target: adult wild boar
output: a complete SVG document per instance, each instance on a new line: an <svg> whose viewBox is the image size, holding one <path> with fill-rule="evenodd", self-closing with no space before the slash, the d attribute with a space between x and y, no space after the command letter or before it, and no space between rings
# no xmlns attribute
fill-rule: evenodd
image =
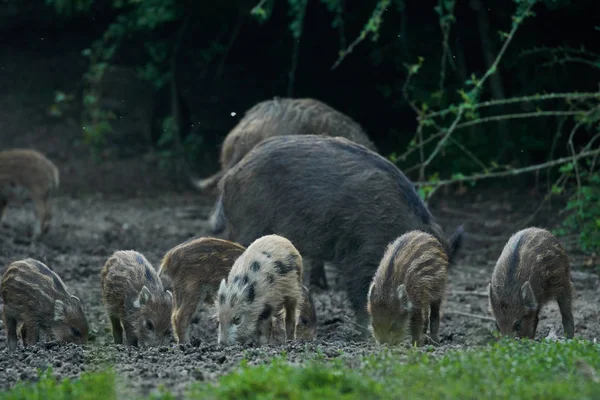
<svg viewBox="0 0 600 400"><path fill-rule="evenodd" d="M366 310L367 294L372 278L389 243L409 230L419 230L433 235L441 244L451 263L460 245L463 234L462 226L458 228L452 238L448 240L406 176L393 164L378 154L345 138L334 138L315 135L298 135L273 137L262 142L239 163L227 172L220 183L221 194L212 217L220 231L227 227L229 238L246 246L258 237L272 233L284 236L293 242L303 256L320 261L330 261L339 269L359 324L367 327L368 317Z"/></svg>
<svg viewBox="0 0 600 400"><path fill-rule="evenodd" d="M203 191L214 188L225 172L235 165L250 151L258 144L269 137L287 135L316 134L320 135L345 137L372 150L378 151L359 124L346 115L318 100L310 98L275 98L260 102L246 111L244 116L225 138L220 153L220 171L210 177L194 181L194 186Z"/></svg>

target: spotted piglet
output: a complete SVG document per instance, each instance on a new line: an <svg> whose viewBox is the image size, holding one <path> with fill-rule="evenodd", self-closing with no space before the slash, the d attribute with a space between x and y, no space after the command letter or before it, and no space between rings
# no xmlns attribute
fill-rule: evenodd
<svg viewBox="0 0 600 400"><path fill-rule="evenodd" d="M222 345L229 345L237 342L242 344L251 343L262 345L269 342L273 326L271 318L285 308L285 340L295 340L296 326L299 312L302 307L303 296L302 291L302 256L288 239L277 235L266 235L254 241L235 262L227 278L221 281L217 298L215 302L219 324L218 342Z"/></svg>

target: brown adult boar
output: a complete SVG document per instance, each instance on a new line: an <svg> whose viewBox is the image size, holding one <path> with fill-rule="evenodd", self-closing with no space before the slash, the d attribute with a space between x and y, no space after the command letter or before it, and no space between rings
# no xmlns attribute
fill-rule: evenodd
<svg viewBox="0 0 600 400"><path fill-rule="evenodd" d="M370 323L366 307L368 289L382 256L390 242L410 230L419 230L432 234L441 244L450 261L457 253L463 233L462 228L458 229L450 240L446 239L441 228L408 179L394 164L371 150L344 138L334 138L314 135L275 136L262 142L224 176L220 183L221 195L214 216L220 227L228 231L229 239L245 245L265 234L276 233L289 239L303 256L312 260L331 262L342 278L359 325L365 327Z"/></svg>
<svg viewBox="0 0 600 400"><path fill-rule="evenodd" d="M537 328L541 307L552 300L556 300L560 310L565 336L572 339L574 333L574 322L572 312L572 295L573 287L570 277L570 266L568 258L559 241L547 230L535 227L529 227L516 233L509 238L495 266L488 289L490 311L496 320L496 325L501 334L508 336L534 339Z"/></svg>
<svg viewBox="0 0 600 400"><path fill-rule="evenodd" d="M296 328L296 339L306 340L307 341L316 339L317 323L317 315L313 299L308 288L303 285L302 288L303 300L301 309L299 311ZM285 309L282 309L280 313L273 317L273 321L272 342L277 343L285 342Z"/></svg>
<svg viewBox="0 0 600 400"><path fill-rule="evenodd" d="M218 290L221 281L227 277L235 261L246 249L242 246L236 243L220 239L208 237L200 237L182 243L169 250L163 258L158 273L161 278L167 276L170 281L173 292L173 301L172 324L174 334L178 343L189 342L188 328L191 319L199 303L214 303L214 296Z"/></svg>
<svg viewBox="0 0 600 400"><path fill-rule="evenodd" d="M371 317L371 331L378 343L397 345L403 339L406 328L410 327L412 343L422 347L424 342L422 334L426 334L430 327L430 337L434 343L439 343L440 308L445 295L448 271L448 256L439 241L433 235L419 231L411 231L402 235L388 246L373 279L368 294L367 309Z"/></svg>
<svg viewBox="0 0 600 400"><path fill-rule="evenodd" d="M28 258L11 263L4 274L0 286L0 290L4 304L3 311L4 324L7 334L9 351L14 351L17 346L17 327L21 325L20 331L24 346L36 344L40 338L40 332L52 335L59 341L80 344L86 344L88 339L88 323L80 299L69 293L64 283L58 275L43 263L32 258Z"/></svg>
<svg viewBox="0 0 600 400"><path fill-rule="evenodd" d="M218 298L215 302L219 324L218 343L225 346L235 343L262 345L268 343L271 337L273 325L272 316L276 315L283 307L285 311L285 340L295 340L297 317L297 310L302 307L302 256L289 240L277 235L266 235L254 241L235 262L227 278L222 280L218 292Z"/></svg>
<svg viewBox="0 0 600 400"><path fill-rule="evenodd" d="M33 226L32 235L35 240L48 231L50 221L52 217L51 197L59 187L59 171L55 165L40 152L30 149L12 149L0 152L0 221L4 218L6 206L10 203L23 204L27 199L31 199L34 205L36 216L36 220Z"/></svg>
<svg viewBox="0 0 600 400"><path fill-rule="evenodd" d="M376 151L376 147L368 137L359 124L347 116L321 101L311 98L275 98L258 103L246 111L244 116L225 138L220 152L220 171L209 178L194 181L194 185L199 189L204 191L214 188L225 172L236 164L251 150L259 143L267 138L278 135L289 135L312 134L335 136L342 136Z"/></svg>
<svg viewBox="0 0 600 400"><path fill-rule="evenodd" d="M114 342L118 344L123 344L123 331L125 331L127 345L152 347L163 344L168 337L170 327L172 304L172 293L164 289L161 280L153 267L141 253L131 250L121 250L114 253L106 262L101 272L101 279L102 297L111 323Z"/></svg>

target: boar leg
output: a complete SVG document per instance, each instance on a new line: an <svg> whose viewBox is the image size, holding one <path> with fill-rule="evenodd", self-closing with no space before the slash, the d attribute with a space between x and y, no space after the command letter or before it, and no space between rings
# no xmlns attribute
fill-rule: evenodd
<svg viewBox="0 0 600 400"><path fill-rule="evenodd" d="M41 198L35 198L34 203L36 216L37 218L35 223L33 227L33 238L36 239L40 237L43 232L47 231L49 220L49 207L48 196L45 196Z"/></svg>
<svg viewBox="0 0 600 400"><path fill-rule="evenodd" d="M5 320L5 327L7 334L7 343L9 351L15 350L17 346L17 322L16 318L13 318L6 315Z"/></svg>
<svg viewBox="0 0 600 400"><path fill-rule="evenodd" d="M561 295L557 296L557 302L560 310L565 337L569 339L574 337L574 321L572 311L572 283L569 283Z"/></svg>
<svg viewBox="0 0 600 400"><path fill-rule="evenodd" d="M410 325L411 333L412 340L411 345L415 344L419 347L423 345L422 326L423 328L423 314L420 310L415 312L411 315L411 321Z"/></svg>
<svg viewBox="0 0 600 400"><path fill-rule="evenodd" d="M430 337L434 345L439 344L439 337L440 315L441 301L433 301L430 306L431 313L430 314Z"/></svg>
<svg viewBox="0 0 600 400"><path fill-rule="evenodd" d="M326 275L325 270L324 261L320 260L310 259L308 264L309 264L308 272L310 284L323 289L328 289L328 284Z"/></svg>
<svg viewBox="0 0 600 400"><path fill-rule="evenodd" d="M6 208L8 201L4 196L0 196L0 223L2 223L4 221Z"/></svg>
<svg viewBox="0 0 600 400"><path fill-rule="evenodd" d="M115 344L123 344L123 329L119 318L111 316L110 319L112 330L113 337Z"/></svg>
<svg viewBox="0 0 600 400"><path fill-rule="evenodd" d="M30 346L34 346L38 342L39 338L39 328L33 323L24 323L21 330L21 334L23 341L24 347Z"/></svg>
<svg viewBox="0 0 600 400"><path fill-rule="evenodd" d="M349 294L350 303L355 315L356 325L359 329L359 332L363 339L368 340L371 334L368 327L370 324L370 317L366 309L367 295L371 280L371 276L363 277L354 277L347 273L343 275L346 280L347 293ZM374 269L370 266L364 265L357 266L357 270L369 270L376 271L376 266Z"/></svg>
<svg viewBox="0 0 600 400"><path fill-rule="evenodd" d="M198 305L208 294L206 289L202 289L200 290L192 290L176 291L173 298L174 310L172 314L172 321L173 331L176 336L177 343L185 343L189 342L189 335L188 330L191 319Z"/></svg>
<svg viewBox="0 0 600 400"><path fill-rule="evenodd" d="M138 339L135 330L134 326L130 323L124 321L123 326L125 332L126 338L126 344L129 346L138 346Z"/></svg>
<svg viewBox="0 0 600 400"><path fill-rule="evenodd" d="M297 320L296 310L297 306L297 300L288 297L284 300L285 314L285 321L286 341L290 341L295 340Z"/></svg>
<svg viewBox="0 0 600 400"><path fill-rule="evenodd" d="M276 343L276 340L273 334L273 324L276 323L272 318L268 318L264 319L259 319L257 325L257 344L260 346L270 343Z"/></svg>

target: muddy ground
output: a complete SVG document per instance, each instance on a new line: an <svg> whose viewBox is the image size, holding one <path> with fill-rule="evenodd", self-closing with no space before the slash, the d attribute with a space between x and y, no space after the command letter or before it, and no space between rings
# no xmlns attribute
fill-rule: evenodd
<svg viewBox="0 0 600 400"><path fill-rule="evenodd" d="M111 367L119 371L123 390L146 394L162 385L179 395L193 381L211 381L236 367L242 357L260 363L285 350L291 360L301 360L321 351L325 357L353 357L375 351L377 347L372 342L356 342L357 336L345 294L337 285L334 271L328 269L328 278L333 287L326 292L312 287L319 320L317 341L265 347L258 349L234 347L222 350L216 345L216 323L208 319L208 311L201 309L191 325L192 344L144 350L112 345L109 322L101 303L99 272L105 261L117 249L133 249L141 251L155 266L169 248L193 236L206 234L206 218L213 201L189 189L181 190L144 155L123 159L106 158L99 164L92 160L79 140L81 132L73 120L54 121L45 115L45 108L52 96L42 72L50 61L39 57L39 70L29 64L27 70L18 67L19 57L11 57L1 61L10 89L0 93L0 131L3 147L33 147L44 152L57 163L61 171L61 190L54 202L55 214L49 234L38 244L27 239L34 214L30 205L9 207L5 221L0 228L0 273L11 261L32 256L48 264L60 274L71 291L82 299L91 327L90 344L83 347L45 343L9 355L6 349L6 333L0 325L0 389L5 389L22 380L36 380L36 368L52 366L57 377L74 377L83 372ZM431 209L449 235L458 224L464 223L468 236L456 266L450 273L448 291L440 330L441 346L436 352L485 344L490 340L493 322L478 317L487 315L487 299L483 295L495 261L510 234L527 225L556 226L560 205L542 210L532 219L541 199L540 193L498 189L471 191L461 194L455 192L439 193ZM575 289L574 308L576 335L590 340L600 335L597 304L600 300L597 277L582 266L586 258L577 249L576 236L561 239L572 258ZM563 333L557 306L551 303L542 313L537 337L546 337L553 327L559 336ZM69 76L79 73L74 63L75 67L53 83L57 88L68 84Z"/></svg>

